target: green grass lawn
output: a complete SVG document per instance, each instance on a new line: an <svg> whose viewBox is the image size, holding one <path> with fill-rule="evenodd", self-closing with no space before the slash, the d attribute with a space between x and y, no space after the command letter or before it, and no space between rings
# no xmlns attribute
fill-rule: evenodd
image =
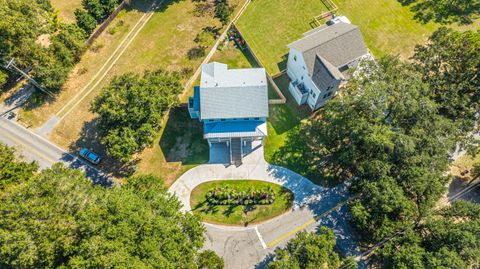
<svg viewBox="0 0 480 269"><path fill-rule="evenodd" d="M52 6L59 11L59 14L61 18L65 20L65 22L75 22L74 10L82 7L82 0L51 0Z"/></svg>
<svg viewBox="0 0 480 269"><path fill-rule="evenodd" d="M202 221L218 224L235 225L246 225L265 221L281 214L287 211L291 208L293 201L293 193L288 189L278 185L267 182L251 180L222 180L203 183L198 186L192 191L190 204L194 215L199 216ZM213 188L218 188L221 187L227 187L232 190L247 191L250 189L265 189L271 187L275 193L276 199L271 205L255 205L254 208L247 208L250 206L237 206L225 205L209 206L205 200L206 193Z"/></svg>
<svg viewBox="0 0 480 269"><path fill-rule="evenodd" d="M260 1L253 1L236 24L255 53L270 75L274 75L285 68L286 62L285 56L288 52L287 45L292 42L300 38L304 32L312 29L314 15L315 17L328 10L321 0L262 0Z"/></svg>
<svg viewBox="0 0 480 269"><path fill-rule="evenodd" d="M374 55L378 57L388 54L399 55L407 59L411 54L416 44L423 44L430 35L438 26L434 23L423 24L414 19L414 14L408 6L403 6L396 0L334 0L338 6L341 14L347 16L353 23L359 26L367 46Z"/></svg>
<svg viewBox="0 0 480 269"><path fill-rule="evenodd" d="M247 49L243 50L237 47L233 41L229 41L226 46L224 46L222 50L217 50L213 56L210 60L210 62L220 62L228 65L229 68L246 68L259 67L253 57Z"/></svg>
<svg viewBox="0 0 480 269"><path fill-rule="evenodd" d="M275 79L275 82L287 99L287 103L285 104L269 105L268 132L268 136L265 141L265 160L268 162L273 162L272 158L276 151L284 145L289 132L294 128L300 124L302 120L307 118L312 114L307 106L299 107L288 91L288 86L289 82L287 77L284 75Z"/></svg>
<svg viewBox="0 0 480 269"><path fill-rule="evenodd" d="M313 17L327 11L321 0L263 0L252 2L236 24L257 56L270 74L274 75L285 68L286 60L285 56L288 52L288 44L302 37L303 33L317 26L313 22ZM339 8L338 14L347 16L353 23L359 26L369 49L377 58L386 54L399 55L405 59L411 56L415 45L424 43L430 34L438 28L440 24L431 22L426 24L414 19L415 13L411 10L411 6L403 6L396 0L333 0ZM460 30L475 29L480 28L480 20L476 19L473 24L467 25L452 24L447 26Z"/></svg>

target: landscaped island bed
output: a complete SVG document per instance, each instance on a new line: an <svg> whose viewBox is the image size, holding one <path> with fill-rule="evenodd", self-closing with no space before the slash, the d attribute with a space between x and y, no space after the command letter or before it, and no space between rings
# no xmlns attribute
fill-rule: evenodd
<svg viewBox="0 0 480 269"><path fill-rule="evenodd" d="M285 187L268 182L253 180L221 180L203 183L199 185L192 190L190 203L193 213L198 216L203 221L216 224L235 225L245 225L255 223L262 222L275 217L287 211L291 208L293 201L293 193ZM232 193L240 194L234 199L240 199L249 205L218 205L207 202L207 194L213 190L217 190L217 192ZM273 193L274 198L272 204L262 204L261 192L269 193ZM255 199L245 198L243 194L249 197L249 193L254 193L260 203L254 204ZM230 201L234 200L233 196ZM269 200L272 197L268 196Z"/></svg>

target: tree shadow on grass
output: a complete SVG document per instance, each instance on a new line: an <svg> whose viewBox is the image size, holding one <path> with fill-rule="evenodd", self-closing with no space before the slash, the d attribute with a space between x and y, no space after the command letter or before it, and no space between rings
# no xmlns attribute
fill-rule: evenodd
<svg viewBox="0 0 480 269"><path fill-rule="evenodd" d="M192 120L189 115L187 106L184 104L181 106L170 110L167 121L164 125L164 130L160 139L160 147L168 163L169 162L180 162L184 165L199 164L207 163L209 158L209 146L203 136L202 124L196 120Z"/></svg>
<svg viewBox="0 0 480 269"><path fill-rule="evenodd" d="M105 147L101 142L101 138L98 133L97 127L97 123L98 119L97 118L85 123L81 130L81 134L78 140L69 147L69 150L76 153L78 156L78 152L83 148L87 148L92 151L98 154L102 159L101 163L96 167L103 171L107 174L116 177L125 177L129 176L133 174L135 165L137 164L139 160L134 160L128 163L123 163L109 156Z"/></svg>
<svg viewBox="0 0 480 269"><path fill-rule="evenodd" d="M210 204L206 201L204 201L196 205L193 209L194 210L200 210L200 212L207 214L214 214L218 212L219 210L217 205Z"/></svg>
<svg viewBox="0 0 480 269"><path fill-rule="evenodd" d="M125 8L126 11L131 11L133 10L145 13L147 12L152 4L153 1L149 0L133 0L135 1L130 1L130 5L129 3ZM170 6L176 3L183 1L184 0L164 0L155 10L155 12L164 12ZM157 4L161 0L156 0Z"/></svg>
<svg viewBox="0 0 480 269"><path fill-rule="evenodd" d="M230 217L235 211L234 209L239 206L237 205L231 205L225 210L224 210L222 214L227 217Z"/></svg>
<svg viewBox="0 0 480 269"><path fill-rule="evenodd" d="M449 1L427 0L398 0L403 6L410 6L410 9L415 13L414 18L423 23L427 23L431 21L443 24L459 23L460 24L469 24L473 23L473 20L480 15L480 1L475 0L471 1Z"/></svg>

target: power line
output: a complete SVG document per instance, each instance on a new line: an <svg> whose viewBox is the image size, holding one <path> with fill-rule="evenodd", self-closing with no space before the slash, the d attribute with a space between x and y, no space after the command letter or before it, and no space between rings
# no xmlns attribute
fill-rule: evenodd
<svg viewBox="0 0 480 269"><path fill-rule="evenodd" d="M22 70L15 65L15 59L12 57L9 62L5 65L3 67L8 70L13 71L15 71L19 73L24 77L29 80L30 84L31 83L37 88L41 91L45 93L51 97L54 97L54 94L49 91L42 88L35 80Z"/></svg>
<svg viewBox="0 0 480 269"><path fill-rule="evenodd" d="M406 229L402 229L404 230L399 231L392 235L383 239L367 250L360 254L360 255L355 257L355 260L358 261L362 259L366 256L372 253L377 249L383 247L386 243L392 239L397 237L405 233ZM470 192L480 185L480 181L476 182L469 185L460 191L455 195L449 199L441 206L431 211L430 214L436 213L437 212L446 205L450 202L452 202L458 199L465 194ZM349 266L345 265L341 267L338 269L343 269Z"/></svg>

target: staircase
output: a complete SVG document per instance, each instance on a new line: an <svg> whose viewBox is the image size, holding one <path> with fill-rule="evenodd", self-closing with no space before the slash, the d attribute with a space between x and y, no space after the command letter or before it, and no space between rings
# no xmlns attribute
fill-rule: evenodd
<svg viewBox="0 0 480 269"><path fill-rule="evenodd" d="M231 163L235 165L236 166L240 166L242 163L241 143L241 139L239 138L232 138L231 141Z"/></svg>

